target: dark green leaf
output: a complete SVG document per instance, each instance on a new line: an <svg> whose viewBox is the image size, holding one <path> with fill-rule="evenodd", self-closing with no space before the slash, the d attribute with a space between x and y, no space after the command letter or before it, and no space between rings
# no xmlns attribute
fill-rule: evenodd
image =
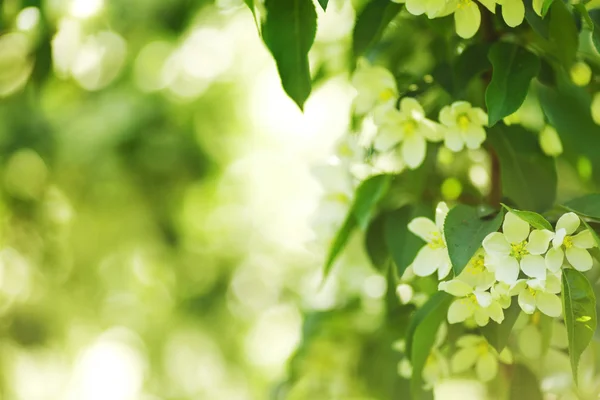
<svg viewBox="0 0 600 400"><path fill-rule="evenodd" d="M308 53L313 43L316 32L316 12L312 0L265 0L266 19L262 27L263 40L275 59L283 87L286 92L302 110L305 102L311 91L311 78L308 57Z"/></svg>
<svg viewBox="0 0 600 400"><path fill-rule="evenodd" d="M417 311L411 320L407 333L406 344L407 354L410 358L413 369L413 374L411 384L412 392L419 392L422 386L422 378L421 374L431 350L434 344L440 324L445 321L448 308L454 297L444 292L438 292L432 296L422 308ZM410 354L407 350L410 349Z"/></svg>
<svg viewBox="0 0 600 400"><path fill-rule="evenodd" d="M466 266L472 257L481 246L483 239L490 233L498 231L502 223L504 213L502 211L492 219L483 219L479 217L479 213L476 207L459 204L450 210L446 218L444 226L444 234L447 243L449 256L452 263L454 274L459 275Z"/></svg>
<svg viewBox="0 0 600 400"><path fill-rule="evenodd" d="M491 65L487 57L489 50L489 45L485 43L477 43L466 48L457 58L454 65L450 70L454 72L454 85L458 90L460 92L466 90L469 82L473 79L479 77L482 73L491 69Z"/></svg>
<svg viewBox="0 0 600 400"><path fill-rule="evenodd" d="M400 4L394 3L389 0L373 0L367 4L358 16L353 33L353 50L355 58L361 55L374 43L380 39L385 29L398 13L401 8Z"/></svg>
<svg viewBox="0 0 600 400"><path fill-rule="evenodd" d="M400 278L403 275L407 267L411 264L420 248L424 245L424 242L418 237L408 230L408 224L411 220L419 215L418 209L411 209L411 207L404 207L386 214L384 230L384 236L387 248L392 257L397 269L397 273Z"/></svg>
<svg viewBox="0 0 600 400"><path fill-rule="evenodd" d="M342 226L338 231L329 250L325 264L323 273L324 279L327 277L335 261L341 252L345 247L352 233L356 227L356 220L353 214L351 209Z"/></svg>
<svg viewBox="0 0 600 400"><path fill-rule="evenodd" d="M326 11L328 4L329 0L318 0L319 3L323 10Z"/></svg>
<svg viewBox="0 0 600 400"><path fill-rule="evenodd" d="M375 207L379 201L383 198L389 188L391 177L390 175L376 175L362 182L357 189L355 199L352 208L355 217L360 228L364 230L368 225L375 210Z"/></svg>
<svg viewBox="0 0 600 400"><path fill-rule="evenodd" d="M541 215L537 213L529 211L522 211L511 208L503 203L502 206L511 212L530 224L530 225L536 229L541 229L553 230L551 224Z"/></svg>
<svg viewBox="0 0 600 400"><path fill-rule="evenodd" d="M548 38L549 34L549 25L548 20L542 19L533 9L532 0L523 0L525 8L525 18L534 31L538 33L542 38Z"/></svg>
<svg viewBox="0 0 600 400"><path fill-rule="evenodd" d="M504 319L501 324L491 321L485 326L479 329L490 345L494 347L499 352L501 352L507 344L514 325L521 311L521 309L515 298L508 309L504 310Z"/></svg>
<svg viewBox="0 0 600 400"><path fill-rule="evenodd" d="M386 213L380 215L370 223L365 236L365 245L366 251L374 267L379 270L383 270L389 258L389 253L385 242L384 233L384 228L387 217Z"/></svg>
<svg viewBox="0 0 600 400"><path fill-rule="evenodd" d="M536 375L525 366L521 364L516 364L512 370L512 378L510 381L510 393L509 400L543 400L544 398L540 388L540 385Z"/></svg>
<svg viewBox="0 0 600 400"><path fill-rule="evenodd" d="M556 196L557 176L554 159L542 153L535 136L519 126L513 125L509 127L500 124L491 130L488 139L498 155L500 160L501 180L503 195L511 199L518 208L540 212L546 211L552 207Z"/></svg>
<svg viewBox="0 0 600 400"><path fill-rule="evenodd" d="M521 105L525 99L531 80L536 76L540 69L540 61L538 57L524 48L512 43L498 42L491 47L488 57L493 67L492 79L486 90L485 98L489 119L489 126L493 126L503 118L515 112Z"/></svg>
<svg viewBox="0 0 600 400"><path fill-rule="evenodd" d="M563 1L554 1L550 7L549 26L549 39L556 57L559 59L565 68L569 69L575 61L578 47L578 30L573 16Z"/></svg>
<svg viewBox="0 0 600 400"><path fill-rule="evenodd" d="M594 9L596 10L588 10L588 16L592 22L592 28L591 26L592 34L592 42L596 50L600 52L600 10Z"/></svg>
<svg viewBox="0 0 600 400"><path fill-rule="evenodd" d="M566 203L564 207L578 214L594 219L600 220L600 194L588 194L588 195L578 198L572 200Z"/></svg>
<svg viewBox="0 0 600 400"><path fill-rule="evenodd" d="M577 372L580 356L589 344L597 327L596 302L595 295L592 287L585 275L574 269L566 268L562 270L562 291L563 311L568 335L569 347L569 352L574 380L577 384Z"/></svg>

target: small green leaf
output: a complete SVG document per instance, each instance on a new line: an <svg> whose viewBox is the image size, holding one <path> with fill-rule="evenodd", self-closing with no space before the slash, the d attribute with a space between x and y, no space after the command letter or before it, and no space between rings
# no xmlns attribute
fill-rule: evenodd
<svg viewBox="0 0 600 400"><path fill-rule="evenodd" d="M413 208L406 206L386 214L386 218L384 226L384 237L387 248L396 266L398 276L402 277L406 269L413 261L416 255L424 243L420 238L409 231L407 226L412 219L422 214L420 208Z"/></svg>
<svg viewBox="0 0 600 400"><path fill-rule="evenodd" d="M600 220L600 194L588 194L588 195L578 198L572 200L566 203L564 207L580 215L588 217L593 219Z"/></svg>
<svg viewBox="0 0 600 400"><path fill-rule="evenodd" d="M377 175L367 179L361 183L357 189L355 199L352 208L355 217L360 228L364 230L368 225L375 210L375 207L379 201L383 198L389 188L391 179L391 175Z"/></svg>
<svg viewBox="0 0 600 400"><path fill-rule="evenodd" d="M596 304L595 294L592 287L585 275L574 269L566 268L562 270L562 293L563 311L568 335L569 351L574 381L577 385L577 372L580 356L589 344L597 327Z"/></svg>
<svg viewBox="0 0 600 400"><path fill-rule="evenodd" d="M389 258L389 253L384 238L384 227L388 217L386 213L381 214L370 223L365 236L365 245L366 251L374 267L379 270L383 270Z"/></svg>
<svg viewBox="0 0 600 400"><path fill-rule="evenodd" d="M318 0L318 2L324 11L326 11L328 4L329 0Z"/></svg>
<svg viewBox="0 0 600 400"><path fill-rule="evenodd" d="M548 21L539 16L533 9L532 0L523 0L525 8L525 18L534 31L538 33L542 38L548 38L549 34L549 25Z"/></svg>
<svg viewBox="0 0 600 400"><path fill-rule="evenodd" d="M556 196L557 180L556 166L553 158L547 156L542 152L534 135L517 125L513 125L509 127L499 124L491 130L488 136L488 140L496 152L500 160L501 180L503 195L509 198L521 209L543 212L553 207Z"/></svg>
<svg viewBox="0 0 600 400"><path fill-rule="evenodd" d="M373 0L367 4L358 16L353 33L353 49L354 57L356 58L363 54L368 48L381 38L385 29L398 13L402 6L389 0Z"/></svg>
<svg viewBox="0 0 600 400"><path fill-rule="evenodd" d="M542 17L545 17L550 9L551 6L554 0L543 0L542 8L541 11Z"/></svg>
<svg viewBox="0 0 600 400"><path fill-rule="evenodd" d="M552 231L553 229L550 223L541 215L537 213L529 211L522 211L510 208L508 205L502 204L503 207L507 209L507 211L511 212L530 224L530 225L536 229L540 229L541 230L546 229Z"/></svg>
<svg viewBox="0 0 600 400"><path fill-rule="evenodd" d="M356 221L353 214L351 210L350 210L342 226L338 231L329 250L324 267L323 278L324 280L327 277L335 261L345 247L352 233L357 226Z"/></svg>
<svg viewBox="0 0 600 400"><path fill-rule="evenodd" d="M497 42L490 49L488 57L493 67L492 79L486 90L485 97L489 120L489 126L493 126L505 117L515 112L522 104L526 97L530 82L538 73L540 69L540 61L538 57L524 48L512 43Z"/></svg>
<svg viewBox="0 0 600 400"><path fill-rule="evenodd" d="M549 39L555 54L565 68L569 69L575 61L578 48L578 43L579 33L573 16L563 1L555 1L550 5L549 28Z"/></svg>
<svg viewBox="0 0 600 400"><path fill-rule="evenodd" d="M480 328L480 331L490 345L494 347L499 352L501 352L507 344L514 325L521 311L521 309L516 299L511 304L509 308L504 311L504 319L501 324L491 321L485 326Z"/></svg>
<svg viewBox="0 0 600 400"><path fill-rule="evenodd" d="M434 344L440 324L445 320L448 308L454 297L444 292L437 292L416 312L411 320L407 331L406 340L406 348L407 356L410 358L413 369L413 373L411 385L413 391L420 389L422 380L421 374L431 350Z"/></svg>
<svg viewBox="0 0 600 400"><path fill-rule="evenodd" d="M543 400L544 398L540 388L540 384L535 374L522 364L516 364L512 370L510 382L510 393L509 400L521 400L525 399L530 400Z"/></svg>
<svg viewBox="0 0 600 400"><path fill-rule="evenodd" d="M302 109L311 91L311 78L308 57L308 53L313 44L316 32L316 12L312 0L265 0L266 19L262 27L263 40L275 59L283 88L291 99Z"/></svg>
<svg viewBox="0 0 600 400"><path fill-rule="evenodd" d="M493 219L483 219L479 217L478 208L460 204L450 210L446 218L444 226L444 235L446 239L449 254L455 275L459 275L466 266L474 254L481 246L482 241L489 233L496 232L501 226L504 212L500 211Z"/></svg>

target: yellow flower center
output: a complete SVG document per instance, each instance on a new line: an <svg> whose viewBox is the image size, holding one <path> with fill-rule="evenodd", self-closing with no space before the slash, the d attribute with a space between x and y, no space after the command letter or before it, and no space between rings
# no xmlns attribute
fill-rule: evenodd
<svg viewBox="0 0 600 400"><path fill-rule="evenodd" d="M347 157L351 157L354 153L352 149L347 143L343 143L339 148L338 151L341 156Z"/></svg>
<svg viewBox="0 0 600 400"><path fill-rule="evenodd" d="M349 204L350 200L348 196L343 193L331 193L326 196L325 197L326 200L337 202L344 204Z"/></svg>
<svg viewBox="0 0 600 400"><path fill-rule="evenodd" d="M571 236L565 236L565 237L563 241L564 246L568 249L569 248L573 247L573 240Z"/></svg>
<svg viewBox="0 0 600 400"><path fill-rule="evenodd" d="M473 274L474 275L478 273L484 272L485 268L484 262L484 258L482 255L478 255L476 258L471 261L471 268L469 268L469 273Z"/></svg>
<svg viewBox="0 0 600 400"><path fill-rule="evenodd" d="M464 7L468 5L473 1L471 0L459 0L458 3L457 7L460 8Z"/></svg>
<svg viewBox="0 0 600 400"><path fill-rule="evenodd" d="M441 235L439 232L433 232L432 234L432 238L428 245L430 248L435 249L444 248L445 244Z"/></svg>
<svg viewBox="0 0 600 400"><path fill-rule="evenodd" d="M531 322L535 325L538 325L540 322L540 318L541 318L540 314L541 313L536 311L532 316L531 318Z"/></svg>
<svg viewBox="0 0 600 400"><path fill-rule="evenodd" d="M510 256L514 258L518 261L519 261L525 256L529 254L528 250L526 248L526 241L523 241L523 242L511 244L511 251Z"/></svg>
<svg viewBox="0 0 600 400"><path fill-rule="evenodd" d="M528 287L528 289L531 295L534 297L536 296L537 292L536 290L530 287Z"/></svg>
<svg viewBox="0 0 600 400"><path fill-rule="evenodd" d="M489 345L486 343L484 342L477 345L477 353L481 356L487 354L489 351Z"/></svg>
<svg viewBox="0 0 600 400"><path fill-rule="evenodd" d="M467 130L471 122L469 117L465 114L462 114L457 117L457 124L461 130Z"/></svg>
<svg viewBox="0 0 600 400"><path fill-rule="evenodd" d="M393 89L388 88L379 93L379 100L383 102L387 102L388 101L394 97L395 93L393 90Z"/></svg>
<svg viewBox="0 0 600 400"><path fill-rule="evenodd" d="M412 135L416 131L418 126L416 122L412 119L409 119L402 124L403 132L404 130L405 135Z"/></svg>

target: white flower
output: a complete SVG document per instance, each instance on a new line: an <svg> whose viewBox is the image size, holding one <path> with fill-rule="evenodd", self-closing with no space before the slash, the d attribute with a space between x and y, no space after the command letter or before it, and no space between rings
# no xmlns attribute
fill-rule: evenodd
<svg viewBox="0 0 600 400"><path fill-rule="evenodd" d="M356 70L352 78L352 84L358 92L353 103L356 114L362 115L374 110L377 107L382 106L392 108L397 97L397 87L395 79L390 71L380 66L372 66L363 60L360 60Z"/></svg>
<svg viewBox="0 0 600 400"><path fill-rule="evenodd" d="M460 298L454 301L450 306L448 310L448 322L452 324L463 322L470 318L474 318L477 325L484 326L488 323L490 318L499 323L503 322L504 316L503 310L498 301L494 300L490 292L486 290L477 289L458 279L454 279L439 284L438 288Z"/></svg>
<svg viewBox="0 0 600 400"><path fill-rule="evenodd" d="M449 376L450 374L449 362L438 349L434 348L430 353L426 361L422 371L422 378L425 384L424 387L428 389L432 388L435 384Z"/></svg>
<svg viewBox="0 0 600 400"><path fill-rule="evenodd" d="M573 235L580 225L580 219L575 213L569 212L560 217L556 225L556 232L552 241L552 248L546 253L546 264L549 270L555 272L559 270L563 263L565 254L568 261L574 268L580 271L585 271L590 270L593 264L593 260L587 249L589 249L595 246L595 242L590 231L586 229L575 235Z"/></svg>
<svg viewBox="0 0 600 400"><path fill-rule="evenodd" d="M454 18L456 31L459 36L466 39L471 38L479 29L481 21L481 13L477 4L472 0L454 0L449 3L454 5ZM496 0L480 0L478 1L493 13L495 12Z"/></svg>
<svg viewBox="0 0 600 400"><path fill-rule="evenodd" d="M380 152L386 152L393 151L399 144L401 157L409 168L414 169L421 165L426 156L426 140L437 142L443 138L440 126L425 117L425 112L417 100L409 97L404 97L400 102L400 109L389 108L375 114L376 122L381 126L375 138L374 143L375 149Z"/></svg>
<svg viewBox="0 0 600 400"><path fill-rule="evenodd" d="M408 229L413 233L428 243L422 247L417 254L412 264L413 273L418 276L429 276L437 270L439 280L446 277L450 271L451 267L451 262L448 255L447 246L443 234L443 227L446 216L448 212L448 207L445 202L441 202L437 205L436 212L435 223L429 219L424 217L418 217L412 220L408 225Z"/></svg>
<svg viewBox="0 0 600 400"><path fill-rule="evenodd" d="M456 278L456 279L464 282L476 289L482 290L486 290L490 288L496 280L495 278L495 274L486 267L485 254L483 250L479 249L471 259L467 265L463 270Z"/></svg>
<svg viewBox="0 0 600 400"><path fill-rule="evenodd" d="M512 299L512 295L510 292L510 285L506 283L502 282L498 282L494 284L490 290L492 297L494 301L498 302L503 309L507 309L511 304Z"/></svg>
<svg viewBox="0 0 600 400"><path fill-rule="evenodd" d="M561 287L560 279L556 276L552 274L548 274L546 280L532 279L527 280L521 279L511 286L511 294L518 294L518 302L522 310L528 314L533 314L537 308L543 313L551 317L557 317L561 315L562 305L557 293L560 293Z"/></svg>
<svg viewBox="0 0 600 400"><path fill-rule="evenodd" d="M508 212L503 223L503 233L495 232L488 234L482 244L484 248L490 257L490 263L496 274L496 280L510 284L517 282L520 269L531 278L545 279L546 269L544 258L540 255L545 253L553 234L547 230L535 230L530 234L530 225L512 212Z"/></svg>
<svg viewBox="0 0 600 400"><path fill-rule="evenodd" d="M478 379L484 382L489 382L496 376L498 369L498 360L508 363L513 361L507 348L499 355L487 342L483 337L474 335L465 335L458 339L456 343L459 349L453 356L451 360L451 368L454 373L460 373L468 371L475 366L475 371Z"/></svg>
<svg viewBox="0 0 600 400"><path fill-rule="evenodd" d="M440 122L447 128L445 134L445 146L455 152L462 150L465 146L470 149L475 149L479 148L486 138L486 133L483 126L487 125L488 115L480 108L473 108L470 103L464 101L458 101L449 106L443 107L439 116Z"/></svg>

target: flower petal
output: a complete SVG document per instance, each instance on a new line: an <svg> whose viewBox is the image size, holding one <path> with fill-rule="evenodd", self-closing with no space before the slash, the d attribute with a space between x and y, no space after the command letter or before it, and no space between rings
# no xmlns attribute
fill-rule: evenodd
<svg viewBox="0 0 600 400"><path fill-rule="evenodd" d="M498 256L503 255L507 255L511 252L511 247L502 233L494 232L487 235L484 239L482 245L486 252L490 255Z"/></svg>
<svg viewBox="0 0 600 400"><path fill-rule="evenodd" d="M550 293L557 294L561 292L561 282L558 276L553 274L548 274L545 284L545 290L543 290L547 293Z"/></svg>
<svg viewBox="0 0 600 400"><path fill-rule="evenodd" d="M520 263L520 266L523 272L531 278L546 279L546 267L544 258L540 255L529 254L529 255L524 256Z"/></svg>
<svg viewBox="0 0 600 400"><path fill-rule="evenodd" d="M408 167L412 169L415 169L422 164L425 157L426 147L426 140L420 135L418 134L406 135L402 147L402 155Z"/></svg>
<svg viewBox="0 0 600 400"><path fill-rule="evenodd" d="M496 376L498 369L498 362L495 356L489 351L480 356L477 362L476 369L476 373L478 378L483 382L488 382L492 380Z"/></svg>
<svg viewBox="0 0 600 400"><path fill-rule="evenodd" d="M503 0L502 5L502 14L503 18L507 25L511 27L515 27L519 25L523 22L525 11L524 5L522 0Z"/></svg>
<svg viewBox="0 0 600 400"><path fill-rule="evenodd" d="M556 227L557 233L559 229L565 229L567 235L574 233L577 228L578 228L580 224L580 220L578 216L573 212L569 212L561 216L557 222Z"/></svg>
<svg viewBox="0 0 600 400"><path fill-rule="evenodd" d="M477 360L478 357L477 348L473 347L467 347L459 350L455 353L451 360L451 368L454 373L460 373L471 369Z"/></svg>
<svg viewBox="0 0 600 400"><path fill-rule="evenodd" d="M551 247L546 254L545 259L546 266L551 272L555 273L559 271L563 263L564 257L564 253L560 247L557 248Z"/></svg>
<svg viewBox="0 0 600 400"><path fill-rule="evenodd" d="M422 119L419 123L419 133L428 140L432 142L437 142L441 141L444 137L445 130L443 126L427 119Z"/></svg>
<svg viewBox="0 0 600 400"><path fill-rule="evenodd" d="M427 245L424 245L419 251L412 264L415 275L420 276L428 276L432 274L437 269L440 262L440 256L439 249L433 249Z"/></svg>
<svg viewBox="0 0 600 400"><path fill-rule="evenodd" d="M470 347L474 347L484 342L485 342L485 340L482 336L471 334L467 334L462 336L456 341L456 345L459 347L463 348Z"/></svg>
<svg viewBox="0 0 600 400"><path fill-rule="evenodd" d="M579 248L586 249L593 248L596 244L591 232L587 229L582 231L576 235L572 237L572 242L574 246Z"/></svg>
<svg viewBox="0 0 600 400"><path fill-rule="evenodd" d="M565 237L566 237L567 233L565 228L561 228L556 230L555 236L552 241L553 247L554 248L558 248L563 245Z"/></svg>
<svg viewBox="0 0 600 400"><path fill-rule="evenodd" d="M492 320L499 324L503 322L504 318L504 314L503 309L500 303L496 301L493 301L487 309L489 315Z"/></svg>
<svg viewBox="0 0 600 400"><path fill-rule="evenodd" d="M530 233L528 241L526 248L529 252L529 253L537 255L545 253L547 251L550 241L554 238L554 233L546 229L542 230L536 229Z"/></svg>
<svg viewBox="0 0 600 400"><path fill-rule="evenodd" d="M474 292L473 292L476 298L477 302L481 307L486 308L490 306L492 302L492 297L490 292L484 291L476 291Z"/></svg>
<svg viewBox="0 0 600 400"><path fill-rule="evenodd" d="M530 227L528 223L522 219L512 212L508 212L503 223L503 232L506 239L509 243L520 243L527 239L529 232Z"/></svg>
<svg viewBox="0 0 600 400"><path fill-rule="evenodd" d="M445 252L445 257L441 263L438 267L438 280L442 280L443 279L450 273L452 266L451 262L448 255L447 256L447 252Z"/></svg>
<svg viewBox="0 0 600 400"><path fill-rule="evenodd" d="M454 152L460 152L464 147L464 141L458 129L454 128L448 128L445 133L444 144L447 148Z"/></svg>
<svg viewBox="0 0 600 400"><path fill-rule="evenodd" d="M508 296L512 296L522 293L520 292L527 288L527 280L524 279L520 279L511 285L508 291Z"/></svg>
<svg viewBox="0 0 600 400"><path fill-rule="evenodd" d="M423 217L417 217L410 221L408 225L408 229L414 234L418 236L425 241L429 243L433 240L436 235L439 235L439 231L437 227L434 222L427 218Z"/></svg>
<svg viewBox="0 0 600 400"><path fill-rule="evenodd" d="M448 310L447 318L449 323L452 324L459 323L464 321L472 316L474 312L474 305L470 299L463 298L454 301L450 306Z"/></svg>
<svg viewBox="0 0 600 400"><path fill-rule="evenodd" d="M419 120L424 117L425 113L421 105L415 98L411 97L405 97L400 100L399 108L402 113L416 120Z"/></svg>
<svg viewBox="0 0 600 400"><path fill-rule="evenodd" d="M444 125L448 127L452 127L456 126L456 118L450 106L444 106L441 110L439 114L439 121Z"/></svg>
<svg viewBox="0 0 600 400"><path fill-rule="evenodd" d="M489 314L488 314L486 309L482 308L476 308L474 314L474 319L476 324L481 327L487 325L489 322Z"/></svg>
<svg viewBox="0 0 600 400"><path fill-rule="evenodd" d="M576 247L571 247L566 250L566 257L570 264L576 269L580 271L587 271L591 269L593 264L593 260L591 256L587 250Z"/></svg>
<svg viewBox="0 0 600 400"><path fill-rule="evenodd" d="M528 358L536 360L539 359L542 354L542 350L541 346L542 340L541 334L539 330L536 325L530 323L519 333L518 338L518 343L519 349L524 356Z"/></svg>
<svg viewBox="0 0 600 400"><path fill-rule="evenodd" d="M443 232L444 223L447 215L449 211L448 205L444 202L439 202L436 207L435 214L435 223L438 228L440 232Z"/></svg>
<svg viewBox="0 0 600 400"><path fill-rule="evenodd" d="M497 280L509 284L513 284L517 281L519 273L519 264L516 259L509 256L505 256L497 259L496 266L495 275Z"/></svg>
<svg viewBox="0 0 600 400"><path fill-rule="evenodd" d="M464 297L469 294L473 293L473 288L466 283L457 279L453 279L451 280L438 283L438 289L446 292L456 297Z"/></svg>
<svg viewBox="0 0 600 400"><path fill-rule="evenodd" d="M533 314L536 308L536 299L529 289L524 289L519 293L518 298L518 302L521 308L525 313L529 314Z"/></svg>
<svg viewBox="0 0 600 400"><path fill-rule="evenodd" d="M470 149L476 149L480 148L482 143L486 140L486 133L484 128L478 125L472 123L469 127L467 131L463 133L463 137L467 147Z"/></svg>
<svg viewBox="0 0 600 400"><path fill-rule="evenodd" d="M562 307L561 300L557 295L548 293L541 292L537 292L536 299L536 305L539 310L543 313L551 317L558 317L561 315Z"/></svg>
<svg viewBox="0 0 600 400"><path fill-rule="evenodd" d="M455 28L458 35L463 38L466 39L473 37L479 28L481 21L481 13L476 3L472 1L465 4L456 10L454 16L455 24Z"/></svg>

